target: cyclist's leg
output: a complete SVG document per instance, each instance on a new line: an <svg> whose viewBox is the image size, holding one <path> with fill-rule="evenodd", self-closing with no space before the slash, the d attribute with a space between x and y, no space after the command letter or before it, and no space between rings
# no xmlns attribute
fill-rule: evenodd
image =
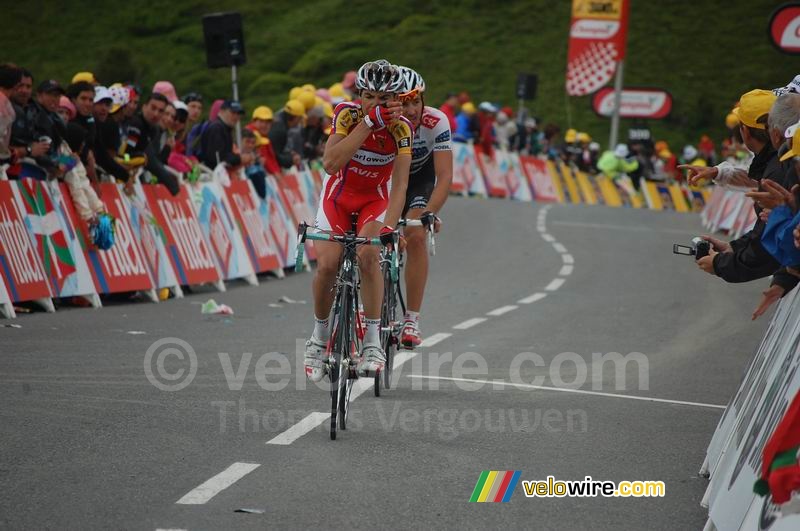
<svg viewBox="0 0 800 531"><path fill-rule="evenodd" d="M364 305L365 321L365 334L362 351L362 360L359 366L359 372L362 376L369 372L373 372L382 369L385 362L385 354L380 343L380 320L384 286L379 259L379 248L374 246L362 246L359 250L359 270L361 281L361 299ZM366 237L378 237L384 224L385 213L389 202L382 197L364 205L360 211L359 220L359 235Z"/></svg>
<svg viewBox="0 0 800 531"><path fill-rule="evenodd" d="M404 318L404 324L401 333L401 342L408 348L417 347L421 341L419 330L419 316L427 281L429 262L427 246L427 236L425 227L405 227L404 232L407 244L406 248L407 256L405 271L407 312ZM407 194L405 218L410 219L419 219L427 209L428 203L435 187L435 171L432 157L418 172L413 175Z"/></svg>
<svg viewBox="0 0 800 531"><path fill-rule="evenodd" d="M325 372L323 360L331 330L330 311L333 303L335 282L342 250L340 245L334 242L325 242L315 241L314 245L317 257L317 266L312 283L312 291L314 299L314 328L311 338L307 341L304 361L307 376L313 381L320 381L324 376ZM342 210L346 210L346 206L325 200L323 195L315 220L315 228L322 230L333 231L341 224L344 217Z"/></svg>

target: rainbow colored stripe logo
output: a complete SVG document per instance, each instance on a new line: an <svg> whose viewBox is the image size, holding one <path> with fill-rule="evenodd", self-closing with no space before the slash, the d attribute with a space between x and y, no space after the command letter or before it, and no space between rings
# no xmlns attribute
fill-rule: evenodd
<svg viewBox="0 0 800 531"><path fill-rule="evenodd" d="M480 476L476 484L469 502L509 502L520 479L521 471L516 471L483 471Z"/></svg>

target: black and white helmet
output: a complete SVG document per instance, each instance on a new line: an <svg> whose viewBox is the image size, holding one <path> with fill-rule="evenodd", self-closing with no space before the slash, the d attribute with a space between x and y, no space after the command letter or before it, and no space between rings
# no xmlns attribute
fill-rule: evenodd
<svg viewBox="0 0 800 531"><path fill-rule="evenodd" d="M381 92L398 93L402 91L403 79L399 67L391 64L385 60L381 59L376 61L366 63L360 67L357 73L356 84L356 88L360 90L367 90Z"/></svg>
<svg viewBox="0 0 800 531"><path fill-rule="evenodd" d="M403 84L400 93L407 93L412 91L418 89L420 93L424 93L426 86L423 77L413 69L403 66L398 66L403 79Z"/></svg>

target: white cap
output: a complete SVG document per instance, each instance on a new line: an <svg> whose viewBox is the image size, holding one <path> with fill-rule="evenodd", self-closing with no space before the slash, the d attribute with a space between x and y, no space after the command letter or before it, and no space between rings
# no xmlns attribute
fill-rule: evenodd
<svg viewBox="0 0 800 531"><path fill-rule="evenodd" d="M182 110L188 112L188 108L187 104L180 100L176 100L171 102L171 105L177 110Z"/></svg>
<svg viewBox="0 0 800 531"><path fill-rule="evenodd" d="M614 150L614 155L619 158L624 158L628 157L629 153L629 150L627 145L621 143L616 146Z"/></svg>
<svg viewBox="0 0 800 531"><path fill-rule="evenodd" d="M485 102L480 103L478 107L479 110L487 112L494 113L498 112L498 109L491 103L487 101L483 101Z"/></svg>
<svg viewBox="0 0 800 531"><path fill-rule="evenodd" d="M683 150L682 154L684 159L688 160L695 159L698 155L698 151L694 146L690 145L686 145Z"/></svg>
<svg viewBox="0 0 800 531"><path fill-rule="evenodd" d="M800 75L796 75L790 83L783 87L773 89L773 93L778 96L788 93L800 93Z"/></svg>
<svg viewBox="0 0 800 531"><path fill-rule="evenodd" d="M96 86L95 89L94 103L98 103L104 100L108 100L112 104L114 99L110 91L107 87L103 86Z"/></svg>

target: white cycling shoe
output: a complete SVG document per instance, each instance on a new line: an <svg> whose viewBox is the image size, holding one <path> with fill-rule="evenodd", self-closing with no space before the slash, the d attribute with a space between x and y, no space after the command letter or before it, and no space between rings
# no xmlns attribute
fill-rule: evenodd
<svg viewBox="0 0 800 531"><path fill-rule="evenodd" d="M359 377L366 377L383 369L386 362L386 357L384 352L380 345L364 345L361 352L361 360L357 367L357 373Z"/></svg>
<svg viewBox="0 0 800 531"><path fill-rule="evenodd" d="M327 348L326 344L318 341L312 337L306 343L306 347L304 361L304 365L307 378L315 383L321 381L327 373L326 367L324 362Z"/></svg>

